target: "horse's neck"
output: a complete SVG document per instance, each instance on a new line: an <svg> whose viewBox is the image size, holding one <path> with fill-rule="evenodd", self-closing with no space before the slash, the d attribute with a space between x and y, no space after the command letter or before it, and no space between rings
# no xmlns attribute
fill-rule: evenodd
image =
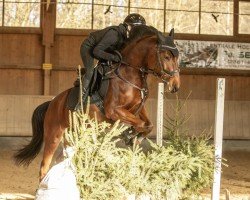
<svg viewBox="0 0 250 200"><path fill-rule="evenodd" d="M129 66L124 64L123 66L122 64L119 70L119 75L121 76L118 78L123 80L122 85L126 86L123 88L125 89L126 87L129 91L131 88L130 89L131 86L134 90L143 89L147 89L147 74L142 72L139 68L144 66L137 66L137 67L130 65ZM127 87L128 84L130 87Z"/></svg>
<svg viewBox="0 0 250 200"><path fill-rule="evenodd" d="M151 48L152 41L150 38L153 36L145 36L127 46L122 52L123 60L129 65L122 65L120 70L121 72L121 76L122 76L127 80L140 88L145 87L146 83L147 75L140 70L140 69L145 68L147 68L147 60L149 49L150 48Z"/></svg>
<svg viewBox="0 0 250 200"><path fill-rule="evenodd" d="M147 45L146 45L141 42L137 43L138 42L135 42L130 45L127 46L122 52L122 54L124 61L134 68L138 68L138 69L142 67L142 66L146 67L147 65L146 60L148 49Z"/></svg>

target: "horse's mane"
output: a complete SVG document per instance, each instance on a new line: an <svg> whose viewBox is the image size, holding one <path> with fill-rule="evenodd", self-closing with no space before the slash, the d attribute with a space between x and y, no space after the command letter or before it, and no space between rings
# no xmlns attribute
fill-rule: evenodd
<svg viewBox="0 0 250 200"><path fill-rule="evenodd" d="M129 37L126 42L125 46L126 46L131 43L146 36L150 36L157 35L158 31L158 30L151 26L141 25L137 26L134 26L131 30L129 34Z"/></svg>
<svg viewBox="0 0 250 200"><path fill-rule="evenodd" d="M129 34L129 38L127 39L126 39L125 43L122 48L122 52L126 54L125 52L130 51L131 48L139 42L144 39L148 37L155 36L157 36L158 32L158 30L151 26L141 25L137 25L139 26L134 26L131 30Z"/></svg>

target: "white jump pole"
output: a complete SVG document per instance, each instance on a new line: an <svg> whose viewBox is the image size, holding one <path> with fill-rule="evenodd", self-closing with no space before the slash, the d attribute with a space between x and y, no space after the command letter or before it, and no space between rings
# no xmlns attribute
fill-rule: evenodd
<svg viewBox="0 0 250 200"><path fill-rule="evenodd" d="M219 200L220 198L220 192L221 172L221 165L222 151L223 131L223 126L224 110L224 106L225 86L225 78L219 78L217 79L216 96L215 116L215 128L214 132L215 152L215 159L214 168L215 166L214 174L214 178L212 194L212 200Z"/></svg>
<svg viewBox="0 0 250 200"><path fill-rule="evenodd" d="M163 117L164 101L164 83L159 83L158 86L158 92L157 109L157 132L156 141L159 146L162 146L163 132Z"/></svg>

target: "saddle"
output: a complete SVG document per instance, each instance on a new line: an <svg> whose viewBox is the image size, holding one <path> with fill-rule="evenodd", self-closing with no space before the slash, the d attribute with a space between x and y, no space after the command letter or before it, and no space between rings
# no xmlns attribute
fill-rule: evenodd
<svg viewBox="0 0 250 200"><path fill-rule="evenodd" d="M94 69L94 71L90 85L90 90L89 94L90 98L90 104L95 104L100 110L104 115L104 108L103 104L108 88L109 83L110 75L114 68L106 63L102 63L100 61ZM79 105L81 92L80 89L80 81L78 78L74 83L74 87L71 88L67 99L67 108L72 111L76 111L76 110L80 109L80 103ZM83 67L80 72L81 74L82 79L84 79L85 71ZM84 103L83 101L83 105L86 106L87 105L87 101L86 99Z"/></svg>
<svg viewBox="0 0 250 200"><path fill-rule="evenodd" d="M90 84L90 94L89 92L90 100L90 104L95 104L104 115L105 115L104 104L104 100L106 96L109 84L109 81L112 77L113 72L117 69L118 65L114 66L109 65L106 63L97 63L99 64L95 67L94 72L91 83ZM67 98L67 108L72 111L76 111L81 108L80 107L79 100L80 102L81 95L80 97L81 91L80 82L81 81L77 80L74 83L74 87L70 88L69 94ZM138 134L133 127L131 127L127 129L121 134L121 137L124 141L126 145L133 145L133 141L135 137L140 136L140 132L138 136ZM81 73L81 77L84 78L85 71L83 67L80 73ZM84 108L87 104L87 99L84 103L83 101Z"/></svg>

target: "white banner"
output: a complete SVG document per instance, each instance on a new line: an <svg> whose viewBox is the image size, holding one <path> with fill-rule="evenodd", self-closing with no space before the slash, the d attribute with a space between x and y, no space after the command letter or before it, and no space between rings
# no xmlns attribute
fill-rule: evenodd
<svg viewBox="0 0 250 200"><path fill-rule="evenodd" d="M189 67L210 68L233 69L246 69L250 70L250 43L240 43L218 42L198 41L180 40L174 40L179 50L180 54L179 63L180 61L180 67Z"/></svg>

